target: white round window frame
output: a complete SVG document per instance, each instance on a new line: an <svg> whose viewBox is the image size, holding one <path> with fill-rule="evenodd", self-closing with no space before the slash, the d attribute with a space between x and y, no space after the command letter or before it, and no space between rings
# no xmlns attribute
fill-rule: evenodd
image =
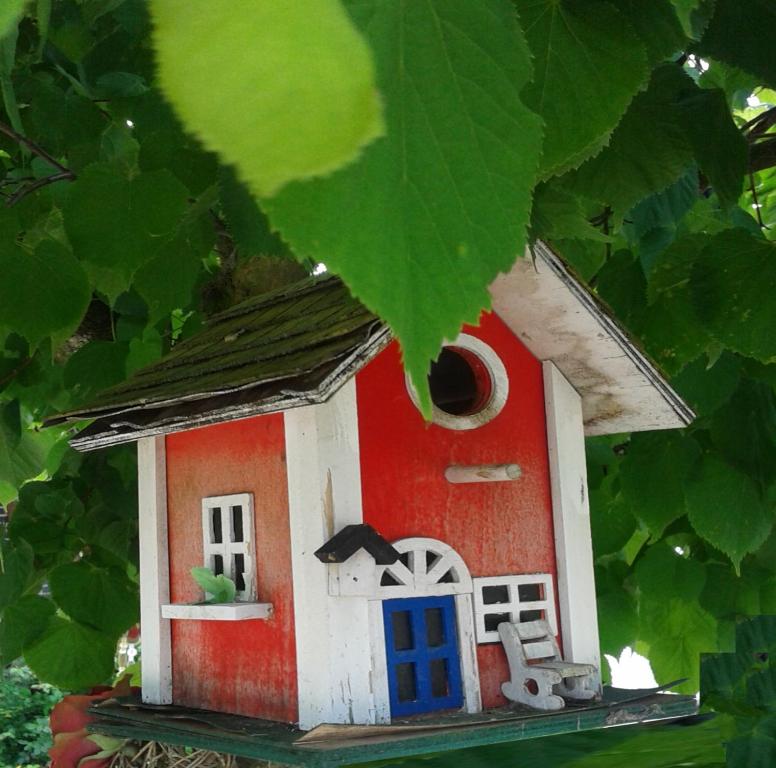
<svg viewBox="0 0 776 768"><path fill-rule="evenodd" d="M460 334L454 341L444 343L443 347L456 347L464 349L476 355L484 365L491 379L491 394L487 403L474 414L458 415L447 413L432 403L432 423L447 429L460 431L476 429L493 420L501 411L506 403L509 393L509 381L505 366L494 350L482 340L468 334ZM407 390L415 406L419 409L419 402L416 391L409 377L405 376Z"/></svg>

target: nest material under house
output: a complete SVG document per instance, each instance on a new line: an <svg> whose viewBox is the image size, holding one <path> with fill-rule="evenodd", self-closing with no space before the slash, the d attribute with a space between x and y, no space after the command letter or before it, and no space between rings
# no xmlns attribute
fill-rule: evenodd
<svg viewBox="0 0 776 768"><path fill-rule="evenodd" d="M273 765L269 762L240 759L234 756L207 750L176 746L153 741L149 742L135 742L129 741L116 754L110 764L110 768L269 768Z"/></svg>

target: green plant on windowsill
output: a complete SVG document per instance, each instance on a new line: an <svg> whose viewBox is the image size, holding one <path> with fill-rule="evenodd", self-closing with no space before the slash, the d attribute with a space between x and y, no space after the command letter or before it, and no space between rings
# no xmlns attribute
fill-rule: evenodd
<svg viewBox="0 0 776 768"><path fill-rule="evenodd" d="M231 603L235 601L236 590L234 581L222 574L216 575L210 568L204 567L195 567L191 569L191 574L195 581L204 591L206 595L205 604L210 604Z"/></svg>

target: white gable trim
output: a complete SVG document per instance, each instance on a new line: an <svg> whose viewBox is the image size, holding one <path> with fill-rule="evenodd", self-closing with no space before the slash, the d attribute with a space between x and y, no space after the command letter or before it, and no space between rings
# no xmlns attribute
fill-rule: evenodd
<svg viewBox="0 0 776 768"><path fill-rule="evenodd" d="M594 687L600 694L600 652L589 507L581 401L578 394L552 362L545 362L543 366L545 401L557 572L558 598L564 659L572 662L594 664L597 670Z"/></svg>
<svg viewBox="0 0 776 768"><path fill-rule="evenodd" d="M660 373L546 244L538 241L524 258L519 258L509 273L499 276L490 287L493 309L530 351L541 361L551 360L581 396L585 433L591 435L685 427L694 417L693 412L671 388Z"/></svg>

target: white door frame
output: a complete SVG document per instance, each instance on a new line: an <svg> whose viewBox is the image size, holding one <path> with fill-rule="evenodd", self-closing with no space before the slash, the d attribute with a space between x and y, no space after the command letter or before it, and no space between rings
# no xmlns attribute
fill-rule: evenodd
<svg viewBox="0 0 776 768"><path fill-rule="evenodd" d="M414 537L397 540L391 544L402 554L408 554L408 566L400 560L393 564L377 566L374 592L369 599L369 629L372 665L372 681L376 723L391 723L382 600L411 597L454 595L464 706L465 712L474 713L482 711L473 614L473 582L467 567L458 553L445 543L431 538ZM381 586L382 577L387 572L398 584ZM436 558L428 569L426 555L429 551ZM454 581L439 581L450 573Z"/></svg>

